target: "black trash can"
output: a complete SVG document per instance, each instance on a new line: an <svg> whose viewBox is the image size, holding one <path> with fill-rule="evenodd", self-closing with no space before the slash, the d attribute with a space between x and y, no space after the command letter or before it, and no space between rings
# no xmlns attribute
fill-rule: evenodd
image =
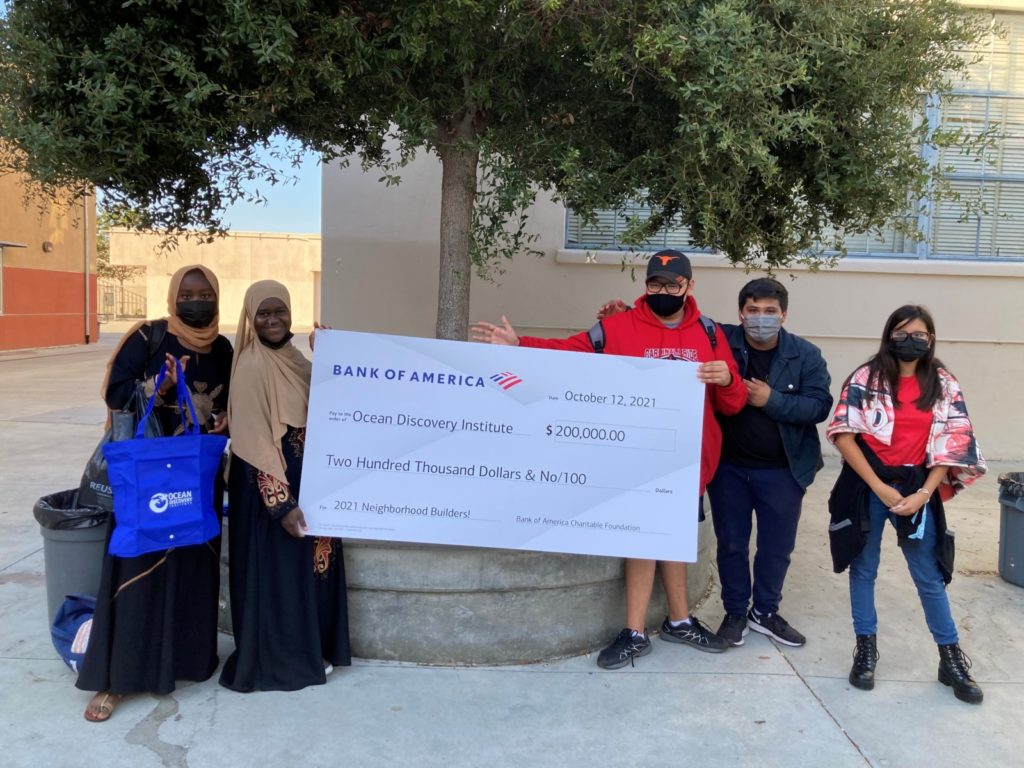
<svg viewBox="0 0 1024 768"><path fill-rule="evenodd" d="M66 595L76 593L97 595L99 586L110 513L95 507L79 507L78 502L78 489L70 489L45 496L36 501L33 512L44 540L44 558L47 594L48 616L51 623Z"/></svg>
<svg viewBox="0 0 1024 768"><path fill-rule="evenodd" d="M1013 584L1024 587L1024 472L1003 474L999 477L1000 491L999 499L1001 507L999 558L998 565L999 574L1005 580Z"/></svg>

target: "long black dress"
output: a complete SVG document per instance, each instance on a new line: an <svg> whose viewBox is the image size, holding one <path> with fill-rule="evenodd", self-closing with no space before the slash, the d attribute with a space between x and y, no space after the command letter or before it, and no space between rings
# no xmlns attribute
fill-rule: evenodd
<svg viewBox="0 0 1024 768"><path fill-rule="evenodd" d="M236 649L224 664L219 683L240 693L258 690L295 690L325 682L323 659L338 667L351 665L345 577L341 539L313 537L293 538L280 523L281 518L297 506L305 429L290 427L282 440L287 485L232 454L229 478L229 534L231 608Z"/></svg>
<svg viewBox="0 0 1024 768"><path fill-rule="evenodd" d="M158 551L134 558L104 557L100 589L87 652L76 685L79 689L123 694L140 693L170 694L175 688L175 680L206 681L217 669L217 623L219 588L220 536L204 544ZM225 337L217 337L209 353L198 353L183 346L175 335L168 332L154 355L150 358L147 339L149 327L143 326L144 336L138 333L125 342L114 361L106 395L107 405L118 410L131 399L137 380L145 380L159 372L168 351L177 357L191 356L184 373L204 432L212 410L226 410L233 348ZM173 388L166 397L166 404L155 408L166 436L182 431ZM219 487L213 495L219 512L224 488Z"/></svg>

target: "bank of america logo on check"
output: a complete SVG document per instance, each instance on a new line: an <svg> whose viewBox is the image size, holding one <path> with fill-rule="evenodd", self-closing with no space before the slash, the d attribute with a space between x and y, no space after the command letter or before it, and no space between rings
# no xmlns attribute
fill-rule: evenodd
<svg viewBox="0 0 1024 768"><path fill-rule="evenodd" d="M524 381L515 374L510 372L501 372L493 375L489 378L504 390L508 390Z"/></svg>

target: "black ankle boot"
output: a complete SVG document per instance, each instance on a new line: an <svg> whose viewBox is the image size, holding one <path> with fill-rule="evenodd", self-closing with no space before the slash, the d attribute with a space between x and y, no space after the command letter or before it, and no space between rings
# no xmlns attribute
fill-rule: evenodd
<svg viewBox="0 0 1024 768"><path fill-rule="evenodd" d="M970 675L971 661L961 649L957 643L945 645L938 645L940 660L938 671L938 681L947 686L952 686L957 699L972 704L980 704L983 700L983 692Z"/></svg>
<svg viewBox="0 0 1024 768"><path fill-rule="evenodd" d="M854 653L854 661L849 676L849 681L854 687L864 690L872 690L874 686L874 674L877 661L879 657L876 645L876 635L856 635L856 647Z"/></svg>

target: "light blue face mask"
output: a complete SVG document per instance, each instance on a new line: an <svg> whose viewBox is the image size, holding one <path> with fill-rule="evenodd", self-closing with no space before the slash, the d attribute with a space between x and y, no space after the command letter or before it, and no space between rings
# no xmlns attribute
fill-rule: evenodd
<svg viewBox="0 0 1024 768"><path fill-rule="evenodd" d="M752 315L743 317L742 322L745 332L750 339L758 343L767 343L772 341L779 333L782 323L782 315Z"/></svg>

